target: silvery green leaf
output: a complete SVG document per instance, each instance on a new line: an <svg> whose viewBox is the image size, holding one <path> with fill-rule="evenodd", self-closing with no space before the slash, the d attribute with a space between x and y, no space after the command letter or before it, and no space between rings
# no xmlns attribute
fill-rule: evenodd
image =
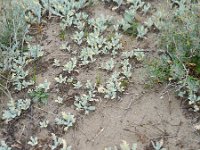
<svg viewBox="0 0 200 150"><path fill-rule="evenodd" d="M67 83L71 83L75 80L73 79L75 78L71 77L67 79Z"/></svg>
<svg viewBox="0 0 200 150"><path fill-rule="evenodd" d="M96 84L92 84L90 80L87 80L85 87L86 85L86 89L91 90L89 91L94 91L96 86Z"/></svg>
<svg viewBox="0 0 200 150"><path fill-rule="evenodd" d="M43 89L44 89L45 93L46 92L49 90L50 82L49 82L45 79L44 83L40 83L37 87L36 85L36 90Z"/></svg>
<svg viewBox="0 0 200 150"><path fill-rule="evenodd" d="M30 99L24 99L26 100L20 99L19 100L15 102L16 101L12 100L7 104L8 108L8 109L3 111L3 114L2 119L8 121L9 121L15 118L16 117L21 115L21 111L23 110L27 110L30 107L31 101Z"/></svg>
<svg viewBox="0 0 200 150"><path fill-rule="evenodd" d="M81 82L79 80L77 83L73 84L75 90L76 89L80 89L82 86Z"/></svg>
<svg viewBox="0 0 200 150"><path fill-rule="evenodd" d="M84 20L88 19L88 14L85 12L81 12L82 18Z"/></svg>
<svg viewBox="0 0 200 150"><path fill-rule="evenodd" d="M0 150L11 150L11 147L8 146L5 142L6 141L1 140L0 145Z"/></svg>
<svg viewBox="0 0 200 150"><path fill-rule="evenodd" d="M141 0L128 0L129 3L132 3L131 8L132 6L135 10L139 10L137 9L142 8L145 3L146 2L144 2Z"/></svg>
<svg viewBox="0 0 200 150"><path fill-rule="evenodd" d="M53 145L49 145L51 148L51 150L55 150L56 149L62 145L63 147L59 149L62 150L71 150L71 146L67 146L66 141L63 139L59 137L58 137L53 133L51 133L53 141Z"/></svg>
<svg viewBox="0 0 200 150"><path fill-rule="evenodd" d="M72 124L74 124L76 119L75 119L74 115L73 115L70 113L66 114L65 112L62 112L62 116L60 118L56 118L55 120L56 124L60 125L64 125L65 127L65 129L67 129L72 126L74 125Z"/></svg>
<svg viewBox="0 0 200 150"><path fill-rule="evenodd" d="M30 99L24 99L26 100L20 99L19 99L16 104L17 109L26 110L30 107L31 101Z"/></svg>
<svg viewBox="0 0 200 150"><path fill-rule="evenodd" d="M51 13L58 16L63 17L64 17L69 14L71 15L71 16L75 14L75 12L82 8L86 6L86 2L85 0L81 1L74 1L70 2L72 1L63 0L59 1L55 0L47 1L49 0L41 0L44 7L46 9Z"/></svg>
<svg viewBox="0 0 200 150"><path fill-rule="evenodd" d="M28 11L25 17L26 22L33 23L37 23L37 18L32 14L33 13L29 11L29 13Z"/></svg>
<svg viewBox="0 0 200 150"><path fill-rule="evenodd" d="M145 55L143 51L145 50L141 49L138 48L133 50L133 54L136 58L138 61L142 61L144 59Z"/></svg>
<svg viewBox="0 0 200 150"><path fill-rule="evenodd" d="M143 25L141 25L137 27L137 33L138 31L137 36L137 38L142 38L140 39L144 38L145 34L146 35L148 31L147 27L146 29Z"/></svg>
<svg viewBox="0 0 200 150"><path fill-rule="evenodd" d="M132 149L130 150L137 150L137 144L135 143L133 144L132 145Z"/></svg>
<svg viewBox="0 0 200 150"><path fill-rule="evenodd" d="M115 63L114 59L112 57L111 59L104 64L104 62L101 66L101 68L109 71L112 71L114 67Z"/></svg>
<svg viewBox="0 0 200 150"><path fill-rule="evenodd" d="M90 61L94 61L93 57L95 54L95 52L93 51L94 50L88 47L84 48L81 50L81 52L80 57L82 61L82 64L86 64Z"/></svg>
<svg viewBox="0 0 200 150"><path fill-rule="evenodd" d="M142 10L144 14L148 14L147 13L149 10L151 6L151 4L150 3L146 3L146 5L145 3Z"/></svg>
<svg viewBox="0 0 200 150"><path fill-rule="evenodd" d="M85 22L79 20L76 20L72 23L82 32L83 29L84 31L85 23Z"/></svg>
<svg viewBox="0 0 200 150"><path fill-rule="evenodd" d="M104 98L107 98L110 99L108 98L112 99L116 98L117 90L115 86L115 83L111 81L107 83L106 86L105 94Z"/></svg>
<svg viewBox="0 0 200 150"><path fill-rule="evenodd" d="M132 74L131 69L132 67L130 63L129 64L129 59L124 59L126 60L123 60L121 64L122 64L122 74L128 78L131 77Z"/></svg>
<svg viewBox="0 0 200 150"><path fill-rule="evenodd" d="M126 141L123 141L122 145L121 143L120 146L121 150L131 150L130 146L129 145Z"/></svg>
<svg viewBox="0 0 200 150"><path fill-rule="evenodd" d="M60 48L60 50L65 51L71 52L71 47L67 42L66 44L62 44Z"/></svg>
<svg viewBox="0 0 200 150"><path fill-rule="evenodd" d="M115 31L118 31L119 29L120 24L118 23L116 24L114 24L113 27Z"/></svg>
<svg viewBox="0 0 200 150"><path fill-rule="evenodd" d="M122 57L123 59L132 58L134 55L134 51L127 51L122 53Z"/></svg>
<svg viewBox="0 0 200 150"><path fill-rule="evenodd" d="M148 18L147 21L144 22L147 27L150 28L152 27L154 23L152 19L153 18Z"/></svg>
<svg viewBox="0 0 200 150"><path fill-rule="evenodd" d="M63 144L63 143L62 139L57 137L54 133L51 133L53 141L53 145L50 145L51 149L51 150L55 150L59 145Z"/></svg>
<svg viewBox="0 0 200 150"><path fill-rule="evenodd" d="M73 23L73 17L67 15L65 19L62 19L61 23L60 21L60 26L63 31L64 31L66 27L71 27Z"/></svg>
<svg viewBox="0 0 200 150"><path fill-rule="evenodd" d="M90 111L94 111L96 109L95 106L89 106L88 109Z"/></svg>
<svg viewBox="0 0 200 150"><path fill-rule="evenodd" d="M117 3L118 7L122 4L123 0L112 0Z"/></svg>
<svg viewBox="0 0 200 150"><path fill-rule="evenodd" d="M104 32L102 31L106 30L107 26L108 28L107 24L110 20L106 18L102 15L99 17L94 19L94 18L91 19L87 22L93 27L95 27L93 28L99 32Z"/></svg>
<svg viewBox="0 0 200 150"><path fill-rule="evenodd" d="M83 94L83 95L79 97L77 96L75 96L75 100L74 104L77 110L84 110L85 112L85 114L87 114L91 111L94 111L95 109L95 107L93 106L91 106L90 101L93 101L93 97L92 99L91 95L87 95Z"/></svg>
<svg viewBox="0 0 200 150"><path fill-rule="evenodd" d="M67 48L68 43L63 43L62 45L61 43L60 50L66 50Z"/></svg>
<svg viewBox="0 0 200 150"><path fill-rule="evenodd" d="M127 51L122 53L122 58L124 59L136 57L136 58L138 61L142 61L144 59L144 55L145 56L143 51L145 50L138 48L136 49L135 49L131 51Z"/></svg>
<svg viewBox="0 0 200 150"><path fill-rule="evenodd" d="M183 63L177 63L179 62L175 63L172 65L171 64L170 73L171 75L174 80L181 79L185 76L186 73L184 68L182 64Z"/></svg>
<svg viewBox="0 0 200 150"><path fill-rule="evenodd" d="M60 65L60 61L56 59L54 59L53 67L54 66L59 67Z"/></svg>
<svg viewBox="0 0 200 150"><path fill-rule="evenodd" d="M44 120L44 121L39 122L40 128L46 128L48 126L49 122L48 120Z"/></svg>
<svg viewBox="0 0 200 150"><path fill-rule="evenodd" d="M100 32L97 30L93 31L95 32L89 33L89 35L87 37L87 42L89 46L93 47L97 47L98 39L100 36Z"/></svg>
<svg viewBox="0 0 200 150"><path fill-rule="evenodd" d="M124 18L123 19L125 24L128 24L129 22L129 24L133 22L135 17L136 10L132 9L128 9L130 10L126 10L124 14Z"/></svg>
<svg viewBox="0 0 200 150"><path fill-rule="evenodd" d="M59 96L58 96L56 100L54 101L57 103L62 104L63 102L63 98Z"/></svg>
<svg viewBox="0 0 200 150"><path fill-rule="evenodd" d="M63 71L68 71L66 72L71 73L75 68L77 64L77 60L75 56L74 58L71 58L71 59L68 63L64 65Z"/></svg>
<svg viewBox="0 0 200 150"><path fill-rule="evenodd" d="M31 85L34 85L35 82L31 80L29 81L27 81L23 80L22 83L22 87L23 89L26 88Z"/></svg>
<svg viewBox="0 0 200 150"><path fill-rule="evenodd" d="M30 140L28 143L29 145L34 146L38 145L38 138L36 137L32 137L31 135Z"/></svg>
<svg viewBox="0 0 200 150"><path fill-rule="evenodd" d="M119 74L121 73L117 72L114 72L106 83L105 90L104 94L105 93L104 97L108 99L113 99L117 98L117 92L123 92L124 90L124 89L121 85L121 81L119 79Z"/></svg>
<svg viewBox="0 0 200 150"><path fill-rule="evenodd" d="M26 13L26 16L25 17L29 23L36 23L36 24L41 22L42 14L42 7L39 2L40 1L34 0L30 1L28 0L24 0L22 1L23 3L23 9L24 7L25 11L28 11L32 13ZM32 11L29 11L30 10Z"/></svg>
<svg viewBox="0 0 200 150"><path fill-rule="evenodd" d="M79 32L77 30L73 36L74 41L79 45L81 45L83 40L82 40L84 36L84 32L83 31Z"/></svg>
<svg viewBox="0 0 200 150"><path fill-rule="evenodd" d="M59 77L54 78L56 81L57 82L61 84L66 82L67 77L65 77L63 78L62 74L59 74Z"/></svg>
<svg viewBox="0 0 200 150"><path fill-rule="evenodd" d="M16 117L18 113L15 111L8 110L4 110L3 113L2 119L5 120L9 121Z"/></svg>
<svg viewBox="0 0 200 150"><path fill-rule="evenodd" d="M16 58L18 59L14 59L14 62L20 66L24 66L26 63L26 61L27 57L25 56L21 57Z"/></svg>
<svg viewBox="0 0 200 150"><path fill-rule="evenodd" d="M151 141L152 145L154 149L155 150L166 150L166 149L161 147L163 147L163 139L159 140L161 141L157 141L155 142Z"/></svg>
<svg viewBox="0 0 200 150"><path fill-rule="evenodd" d="M42 49L40 45L28 45L28 48L30 52L30 56L34 58L34 59L39 57L43 56L44 52L43 53Z"/></svg>

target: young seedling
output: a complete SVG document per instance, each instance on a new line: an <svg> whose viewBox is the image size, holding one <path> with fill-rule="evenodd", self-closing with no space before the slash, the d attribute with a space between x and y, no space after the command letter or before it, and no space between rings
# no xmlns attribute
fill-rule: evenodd
<svg viewBox="0 0 200 150"><path fill-rule="evenodd" d="M163 145L164 143L162 138L159 142L157 141L155 142L151 141L152 145L154 149L155 150L165 150L167 149L163 148Z"/></svg>
<svg viewBox="0 0 200 150"><path fill-rule="evenodd" d="M50 84L50 81L49 83L46 79L45 82L40 84L37 86L36 87L34 90L29 90L29 94L33 101L35 102L39 102L45 104L47 104L48 96L49 96L48 92Z"/></svg>
<svg viewBox="0 0 200 150"><path fill-rule="evenodd" d="M68 77L63 77L61 73L59 76L60 77L53 78L57 81L56 82L61 84L66 82L67 78Z"/></svg>
<svg viewBox="0 0 200 150"><path fill-rule="evenodd" d="M126 78L130 78L132 74L131 70L132 68L131 64L129 63L129 59L124 59L126 60L122 61L121 65L122 63L122 73Z"/></svg>
<svg viewBox="0 0 200 150"><path fill-rule="evenodd" d="M114 67L115 63L114 59L112 57L111 59L104 64L105 63L102 63L101 68L107 70L108 71L112 71Z"/></svg>
<svg viewBox="0 0 200 150"><path fill-rule="evenodd" d="M147 33L148 31L149 30L142 25L141 25L137 27L137 33L138 31L137 38L138 39L143 39Z"/></svg>
<svg viewBox="0 0 200 150"><path fill-rule="evenodd" d="M58 137L53 133L51 133L53 142L52 145L48 145L50 146L51 150L55 150L59 148L58 147L62 146L63 147L59 150L71 150L71 146L67 146L66 141L62 138Z"/></svg>
<svg viewBox="0 0 200 150"><path fill-rule="evenodd" d="M26 100L20 99L19 100L15 102L16 101L12 100L8 103L8 109L3 111L3 115L2 118L4 121L5 119L7 123L8 122L15 118L15 117L20 116L22 111L25 110L26 110L30 107L31 101L30 99L24 99Z"/></svg>
<svg viewBox="0 0 200 150"><path fill-rule="evenodd" d="M88 113L95 110L95 106L92 106L90 102L95 101L95 98L94 100L91 94L85 95L87 94L83 94L83 95L79 97L77 96L75 96L75 100L74 105L75 105L77 110L82 111L82 110L85 111L85 114L90 114Z"/></svg>
<svg viewBox="0 0 200 150"><path fill-rule="evenodd" d="M44 120L44 121L39 122L40 128L47 128L47 127L49 123L49 121L48 120Z"/></svg>
<svg viewBox="0 0 200 150"><path fill-rule="evenodd" d="M65 127L64 126L64 131L67 131L69 127L72 127L75 122L76 118L75 120L74 114L73 116L71 113L66 114L65 112L62 112L62 116L60 118L56 118L55 121L57 125L64 125Z"/></svg>
<svg viewBox="0 0 200 150"><path fill-rule="evenodd" d="M31 140L27 143L33 147L37 145L38 145L38 138L36 137L32 137L31 135L30 139Z"/></svg>
<svg viewBox="0 0 200 150"><path fill-rule="evenodd" d="M74 56L74 58L71 58L71 59L68 63L64 65L63 71L68 71L66 72L71 73L75 68L77 64L77 60Z"/></svg>
<svg viewBox="0 0 200 150"><path fill-rule="evenodd" d="M59 96L58 96L56 100L54 101L57 103L62 104L63 102L63 98Z"/></svg>
<svg viewBox="0 0 200 150"><path fill-rule="evenodd" d="M76 81L78 82L74 84L73 83L74 89L79 89L83 86L82 85L80 81Z"/></svg>
<svg viewBox="0 0 200 150"><path fill-rule="evenodd" d="M54 59L54 61L53 66L58 67L62 66L60 65L60 61L56 59Z"/></svg>

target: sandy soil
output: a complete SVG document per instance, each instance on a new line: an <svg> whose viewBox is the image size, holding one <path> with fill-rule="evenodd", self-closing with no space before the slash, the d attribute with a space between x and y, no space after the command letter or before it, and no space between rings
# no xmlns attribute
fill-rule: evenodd
<svg viewBox="0 0 200 150"><path fill-rule="evenodd" d="M59 50L60 45L67 41L70 43L70 30L65 41L59 39L60 28L57 19L52 19L44 29L42 35L38 35L33 42L41 44L44 49L45 54L37 64L37 75L36 80L37 84L41 83L46 79L51 82L50 95L48 104L41 107L36 105L33 106L19 118L6 125L0 121L0 139L4 139L16 150L22 149L26 150L31 149L26 143L33 134L40 139L40 145L44 145L36 149L41 149L46 150L50 141L50 137L51 133L55 133L58 137L63 137L72 148L74 150L102 150L106 147L119 145L123 139L129 143L138 143L138 150L152 150L151 141L155 141L164 140L164 147L170 150L195 150L200 148L199 136L193 127L194 119L190 116L186 118L183 107L182 101L176 99L172 91L165 90L167 85L161 85L150 89L145 86L148 79L148 75L143 63L137 63L133 62L134 69L131 81L125 94L121 97L120 101L112 100L106 100L99 96L100 101L96 103L96 111L87 115L77 112L74 108L73 104L74 100L73 95L84 92L80 90L74 90L72 86L67 86L59 87L55 82L54 78L62 72L62 69L53 67L52 64L54 58L59 59L62 65L69 61L73 54ZM146 40L138 41L135 38L124 35L122 39L123 47L123 51L139 47L148 50L145 54L149 57L153 57L156 50L156 33L149 33ZM108 56L103 57L99 57L96 63L87 68L78 67L79 73L73 75L84 84L88 79L94 82L99 75L104 83L109 78L110 74L97 68L101 62L107 60ZM74 127L69 129L67 133L63 132L62 128L55 125L54 120L62 111L73 113L76 117L76 123ZM110 15L114 16L116 20L122 18L119 14L111 10L110 7L106 7L101 3L96 3L95 6L87 10L96 18L101 14L106 16ZM51 122L47 129L39 129L39 121L46 118ZM56 104L54 101L57 96L62 96L64 99L64 104ZM161 1L153 1L152 6L162 3ZM72 49L79 49L81 48L72 43ZM17 93L14 97L23 97L23 93ZM1 99L4 104L0 107L5 108L5 100ZM115 60L121 60L119 55ZM197 119L195 123L199 121Z"/></svg>

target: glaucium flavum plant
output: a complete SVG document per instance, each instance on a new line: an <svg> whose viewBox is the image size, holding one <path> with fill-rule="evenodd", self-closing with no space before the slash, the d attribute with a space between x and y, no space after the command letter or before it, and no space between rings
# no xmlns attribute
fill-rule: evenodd
<svg viewBox="0 0 200 150"><path fill-rule="evenodd" d="M64 125L64 131L67 131L70 126L71 128L74 124L76 120L73 114L69 113L62 112L62 113L61 117L55 119L56 124L59 125Z"/></svg>

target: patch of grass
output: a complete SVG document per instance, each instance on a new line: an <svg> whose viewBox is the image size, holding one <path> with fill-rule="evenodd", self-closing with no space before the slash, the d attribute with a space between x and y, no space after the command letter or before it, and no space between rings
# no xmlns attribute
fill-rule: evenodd
<svg viewBox="0 0 200 150"><path fill-rule="evenodd" d="M157 79L159 81L165 81L169 80L176 84L176 90L180 96L188 99L191 103L197 105L200 101L200 96L198 92L200 89L200 25L199 27L200 22L200 18L197 14L200 10L195 6L199 4L191 4L189 5L184 4L185 10L183 11L181 7L176 8L175 13L171 17L165 24L165 28L161 31L160 42L160 48L165 51L159 57L153 64L153 79Z"/></svg>
<svg viewBox="0 0 200 150"><path fill-rule="evenodd" d="M66 38L66 32L63 30L61 30L59 34L59 36L60 40L64 41Z"/></svg>
<svg viewBox="0 0 200 150"><path fill-rule="evenodd" d="M102 82L101 76L98 74L96 77L96 85L99 86Z"/></svg>
<svg viewBox="0 0 200 150"><path fill-rule="evenodd" d="M33 100L33 101L38 102L45 104L47 103L48 98L49 94L48 93L43 90L45 89L39 89L41 90L33 91L29 94L30 96Z"/></svg>
<svg viewBox="0 0 200 150"><path fill-rule="evenodd" d="M21 5L14 5L14 3L12 3L12 6L9 6L9 2L5 2L4 5L3 11L1 13L2 16L0 20L0 33L1 31L0 38L0 48L9 47L12 45L17 43L17 46L20 47L23 43L23 41L27 32L27 25L25 19L25 15Z"/></svg>
<svg viewBox="0 0 200 150"><path fill-rule="evenodd" d="M138 24L136 21L132 22L131 27L127 29L128 30L124 32L131 36L136 37L138 33L137 28L139 24L139 22Z"/></svg>

